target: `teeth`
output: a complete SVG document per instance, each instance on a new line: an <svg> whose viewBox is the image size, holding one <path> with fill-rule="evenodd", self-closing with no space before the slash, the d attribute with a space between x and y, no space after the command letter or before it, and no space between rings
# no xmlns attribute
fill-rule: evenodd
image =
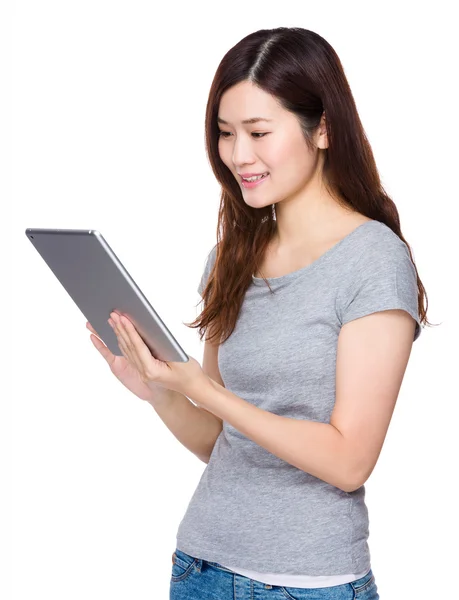
<svg viewBox="0 0 459 600"><path fill-rule="evenodd" d="M261 175L248 178L243 178L243 180L250 182L252 182L260 179L268 174L267 172Z"/></svg>

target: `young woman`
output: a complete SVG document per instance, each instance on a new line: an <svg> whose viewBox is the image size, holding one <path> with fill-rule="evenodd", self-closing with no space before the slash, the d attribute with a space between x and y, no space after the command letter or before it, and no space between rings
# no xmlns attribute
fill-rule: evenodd
<svg viewBox="0 0 459 600"><path fill-rule="evenodd" d="M210 251L199 288L205 307L199 318L188 326L207 331L202 368L192 357L188 363L163 363L153 358L128 319L112 312L112 322L125 358L115 357L97 339L93 340L119 379L138 396L150 402L177 439L208 464L180 524L173 557L170 593L171 600L269 600L292 599L375 600L379 597L370 562L368 513L364 485L374 468L381 451L412 348L426 321L427 297L400 226L397 207L384 190L341 63L333 48L318 34L298 27L255 31L230 49L219 65L210 90L206 114L206 142L211 165L222 190L216 244Z"/></svg>

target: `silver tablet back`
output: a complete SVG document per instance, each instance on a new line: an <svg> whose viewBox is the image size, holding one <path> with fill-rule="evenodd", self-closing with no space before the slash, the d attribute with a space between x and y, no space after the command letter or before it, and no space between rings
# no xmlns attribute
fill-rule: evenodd
<svg viewBox="0 0 459 600"><path fill-rule="evenodd" d="M115 355L122 356L115 333L107 322L112 311L117 310L123 313L129 318L152 353L157 359L165 361L188 362L188 356L155 311L98 230L46 229L29 228L25 230L26 235L109 349Z"/></svg>

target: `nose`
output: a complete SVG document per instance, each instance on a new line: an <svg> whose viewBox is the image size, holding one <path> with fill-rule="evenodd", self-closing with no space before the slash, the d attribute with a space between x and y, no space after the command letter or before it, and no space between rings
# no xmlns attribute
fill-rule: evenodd
<svg viewBox="0 0 459 600"><path fill-rule="evenodd" d="M232 156L232 160L234 165L236 169L240 171L244 165L250 165L255 163L256 159L254 155L252 144L249 138L245 136L239 136L234 143Z"/></svg>

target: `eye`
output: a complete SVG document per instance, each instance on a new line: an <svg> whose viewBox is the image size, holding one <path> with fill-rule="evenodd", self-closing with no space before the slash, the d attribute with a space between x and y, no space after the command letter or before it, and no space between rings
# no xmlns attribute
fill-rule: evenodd
<svg viewBox="0 0 459 600"><path fill-rule="evenodd" d="M223 139L228 139L228 136L231 135L231 132L221 131L219 129L218 134L218 136L221 137L225 138ZM259 139L263 137L269 133L267 132L265 133L253 132L250 134L253 136L255 136L255 139Z"/></svg>

